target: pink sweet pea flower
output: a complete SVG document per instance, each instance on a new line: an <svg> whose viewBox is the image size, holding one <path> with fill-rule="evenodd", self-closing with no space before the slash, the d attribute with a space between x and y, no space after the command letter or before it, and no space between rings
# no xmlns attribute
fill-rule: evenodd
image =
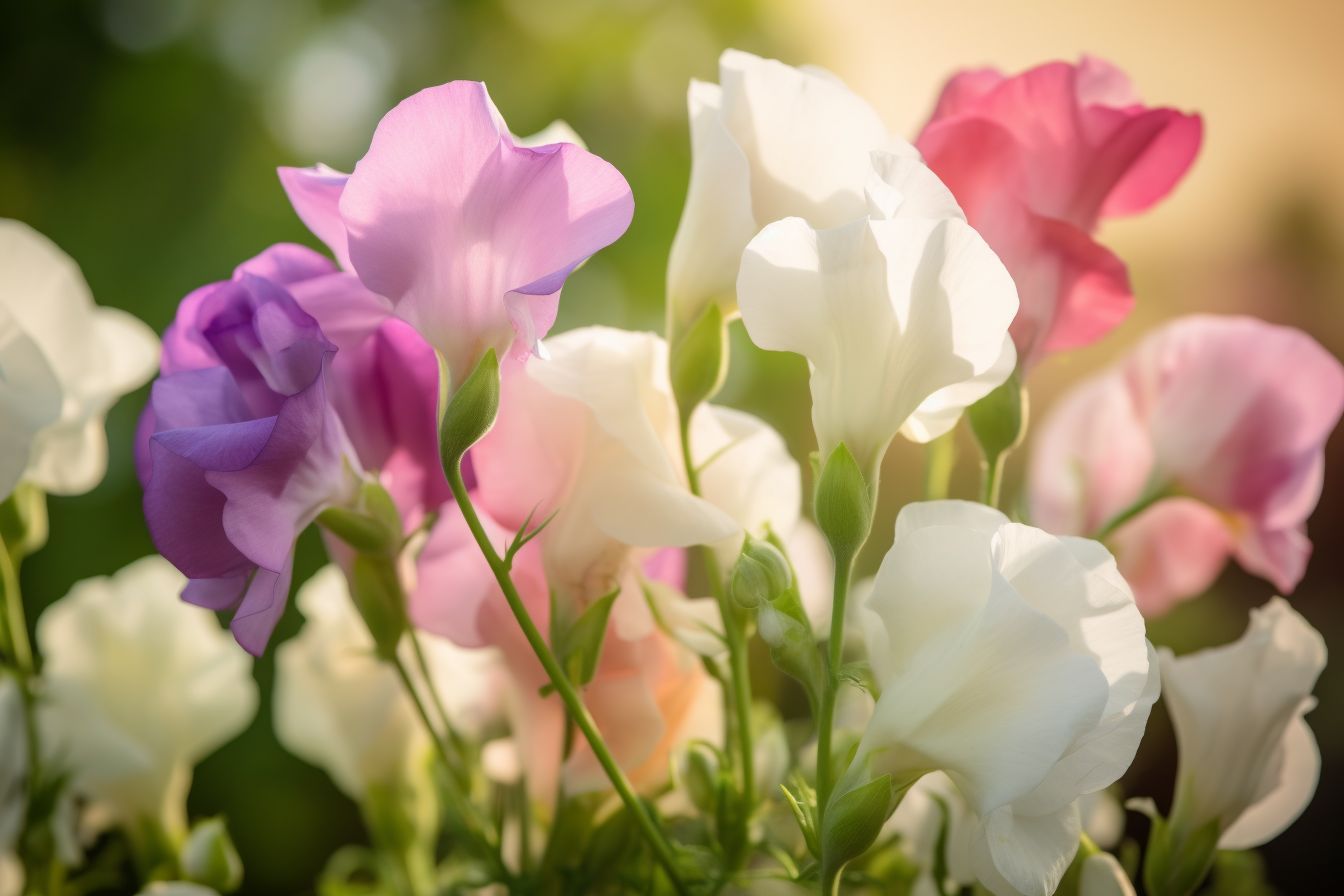
<svg viewBox="0 0 1344 896"><path fill-rule="evenodd" d="M1078 64L1048 63L1011 77L990 69L964 71L950 79L916 143L928 164L951 189L970 221L1002 259L1017 283L1022 305L1011 331L1024 367L1049 352L1084 346L1104 336L1128 314L1134 299L1123 262L1091 237L1102 219L1144 212L1171 191L1193 162L1202 138L1202 119L1172 109L1143 106L1123 72L1099 59L1084 57Z"/></svg>
<svg viewBox="0 0 1344 896"><path fill-rule="evenodd" d="M298 214L313 233L326 243L342 267L356 274L367 288L387 300L387 310L413 325L445 358L454 384L462 381L488 349L525 356L554 323L560 289L569 273L592 254L616 240L629 226L634 204L628 184L614 167L575 144L559 143L532 148L517 145L482 83L459 81L421 91L393 108L377 126L368 152L349 176L320 165L309 169L282 168L279 176Z"/></svg>
<svg viewBox="0 0 1344 896"><path fill-rule="evenodd" d="M1282 593L1290 593L1302 577L1312 547L1304 527L1321 494L1325 442L1344 410L1344 367L1304 332L1246 317L1197 315L1178 319L1150 335L1121 364L1076 388L1045 418L1031 461L1029 499L1033 522L1057 533L1105 534L1144 613L1153 616L1208 588L1230 556L1249 571L1269 579ZM1132 517L1126 512L1158 498Z"/></svg>

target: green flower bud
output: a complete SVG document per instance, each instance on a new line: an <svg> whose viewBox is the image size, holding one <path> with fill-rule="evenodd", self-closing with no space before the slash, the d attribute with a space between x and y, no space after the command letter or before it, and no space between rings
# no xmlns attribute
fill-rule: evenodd
<svg viewBox="0 0 1344 896"><path fill-rule="evenodd" d="M192 829L180 851L180 862L183 874L187 880L213 889L221 893L227 893L236 890L242 882L243 868L240 857L221 818L213 818L197 823Z"/></svg>
<svg viewBox="0 0 1344 896"><path fill-rule="evenodd" d="M763 602L773 601L792 585L792 571L789 563L779 550L768 542L756 538L748 534L744 540L742 550L734 567L730 584L730 594L738 605L745 608L755 608Z"/></svg>

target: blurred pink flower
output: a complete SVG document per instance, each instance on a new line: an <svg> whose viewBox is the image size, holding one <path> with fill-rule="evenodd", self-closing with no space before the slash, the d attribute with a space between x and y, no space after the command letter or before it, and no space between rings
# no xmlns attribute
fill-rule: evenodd
<svg viewBox="0 0 1344 896"><path fill-rule="evenodd" d="M1127 315L1134 301L1124 263L1092 237L1101 219L1143 212L1169 193L1193 162L1202 138L1202 119L1168 108L1144 107L1124 73L1102 60L1084 56L1078 64L1047 63L1010 78L992 69L968 70L955 75L945 86L931 118L915 142L927 162L952 191L971 222L1003 260L1017 283L1022 306L1011 330L1023 366L1029 366L1049 352L1088 345L1106 334Z"/></svg>
<svg viewBox="0 0 1344 896"><path fill-rule="evenodd" d="M1325 442L1344 410L1344 366L1305 333L1247 317L1197 315L1178 319L1150 335L1118 366L1083 384L1062 399L1041 427L1031 462L1029 500L1033 522L1053 532L1095 535L1110 528L1107 537L1144 613L1154 616L1209 587L1230 555L1249 571L1269 579L1282 593L1290 593L1302 577L1311 549L1304 527L1321 494ZM1117 525L1111 522L1156 495L1154 503Z"/></svg>
<svg viewBox="0 0 1344 896"><path fill-rule="evenodd" d="M307 169L281 168L280 177L296 211L311 231L328 245L338 262L387 302L386 309L410 323L445 357L453 382L461 382L488 348L526 355L554 322L560 290L567 276L584 260L619 237L630 224L634 204L628 184L614 167L575 144L561 142L529 149L515 142L482 83L458 81L421 91L392 109L376 128L369 150L349 176L322 165Z"/></svg>

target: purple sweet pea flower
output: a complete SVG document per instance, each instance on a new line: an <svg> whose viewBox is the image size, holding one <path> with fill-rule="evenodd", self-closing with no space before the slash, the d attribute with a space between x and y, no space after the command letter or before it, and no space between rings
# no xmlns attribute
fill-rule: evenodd
<svg viewBox="0 0 1344 896"><path fill-rule="evenodd" d="M444 356L453 382L461 383L488 349L525 356L554 323L560 290L568 274L592 254L613 242L628 228L634 209L629 185L613 166L574 144L553 144L536 148L518 147L482 83L459 81L421 91L393 108L377 126L368 152L349 176L325 167L280 169L281 180L299 217L330 249L343 268L354 273L368 289L386 299L390 311L410 324Z"/></svg>
<svg viewBox="0 0 1344 896"><path fill-rule="evenodd" d="M323 507L349 498L359 470L375 472L411 525L451 497L439 460L435 428L439 367L432 348L406 323L388 315L388 303L318 253L301 246L280 243L237 267L232 280L203 287L186 296L165 335L161 371L137 434L137 465L145 490L146 517L159 550L191 579L183 599L214 609L235 609L233 631L249 652L261 652L286 603L295 537Z"/></svg>

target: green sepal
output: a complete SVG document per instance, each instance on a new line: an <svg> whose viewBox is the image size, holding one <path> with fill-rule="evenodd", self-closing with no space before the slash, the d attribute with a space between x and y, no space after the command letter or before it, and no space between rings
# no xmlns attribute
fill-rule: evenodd
<svg viewBox="0 0 1344 896"><path fill-rule="evenodd" d="M842 562L855 556L866 540L871 529L874 510L872 490L862 470L847 446L842 442L835 448L827 459L818 478L815 495L815 509L818 526L826 537L837 560Z"/></svg>
<svg viewBox="0 0 1344 896"><path fill-rule="evenodd" d="M725 323L722 311L717 305L711 302L688 329L673 340L669 360L671 386L678 406L681 423L685 426L696 407L714 396L722 386L728 368L728 343Z"/></svg>
<svg viewBox="0 0 1344 896"><path fill-rule="evenodd" d="M393 559L385 556L360 553L352 561L349 583L352 599L375 643L375 650L380 659L389 660L395 658L398 644L408 625L405 598Z"/></svg>
<svg viewBox="0 0 1344 896"><path fill-rule="evenodd" d="M1221 831L1217 819L1213 820L1192 831L1183 832L1159 815L1153 815L1144 865L1144 881L1147 892L1153 896L1187 896L1195 891L1205 879L1213 866Z"/></svg>
<svg viewBox="0 0 1344 896"><path fill-rule="evenodd" d="M867 851L876 841L884 825L899 801L899 795L889 774L884 775L833 796L825 810L821 833L822 880L833 881L847 863Z"/></svg>
<svg viewBox="0 0 1344 896"><path fill-rule="evenodd" d="M490 348L477 364L473 371L448 399L440 422L439 433L441 460L446 470L455 469L470 448L487 433L495 421L499 408L500 378L498 359L494 350ZM447 377L441 366L441 380Z"/></svg>
<svg viewBox="0 0 1344 896"><path fill-rule="evenodd" d="M210 888L222 894L234 891L242 884L243 868L241 857L233 843L222 818L216 817L197 822L192 828L179 852L179 863L184 879Z"/></svg>
<svg viewBox="0 0 1344 896"><path fill-rule="evenodd" d="M341 507L329 507L319 513L316 520L319 526L330 532L350 547L361 553L380 554L385 553L393 547L393 543L385 526L378 520L354 510Z"/></svg>
<svg viewBox="0 0 1344 896"><path fill-rule="evenodd" d="M820 858L822 852L817 823L816 792L801 775L795 772L791 777L791 785L781 785L781 790L799 828L809 852L813 857Z"/></svg>

